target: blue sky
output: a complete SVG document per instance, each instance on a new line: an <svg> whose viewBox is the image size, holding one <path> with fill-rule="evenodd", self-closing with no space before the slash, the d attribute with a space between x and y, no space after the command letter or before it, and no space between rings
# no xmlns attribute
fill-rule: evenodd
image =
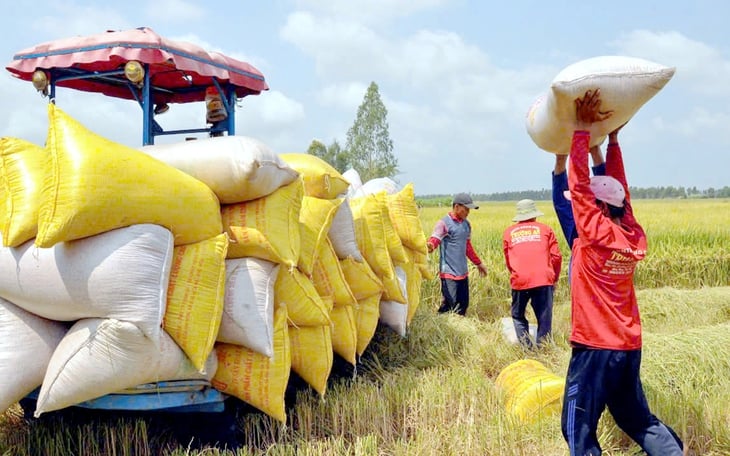
<svg viewBox="0 0 730 456"><path fill-rule="evenodd" d="M416 194L484 193L549 188L553 155L537 148L525 130L525 114L534 100L549 89L550 82L565 66L600 54L638 57L677 68L674 78L638 112L620 134L630 185L645 187L667 185L704 188L730 186L730 38L725 21L730 15L730 3L719 1L671 2L617 0L601 8L594 2L563 1L393 0L311 0L223 1L214 3L173 0L108 2L52 0L36 0L31 8L19 1L4 5L0 51L4 67L19 50L53 39L145 26L168 38L192 42L251 63L263 72L271 89L257 97L244 97L237 112L237 134L257 137L279 153L304 152L313 139L344 144L368 85L376 81L387 110L390 134L402 173L396 179L402 184L413 182ZM141 145L141 113L136 103L60 89L57 104L93 131L134 148ZM0 136L17 136L42 145L47 129L45 103L28 82L17 81L5 70L0 78ZM204 114L202 104L175 107L158 120L167 129L197 127ZM180 139L164 137L159 142Z"/></svg>

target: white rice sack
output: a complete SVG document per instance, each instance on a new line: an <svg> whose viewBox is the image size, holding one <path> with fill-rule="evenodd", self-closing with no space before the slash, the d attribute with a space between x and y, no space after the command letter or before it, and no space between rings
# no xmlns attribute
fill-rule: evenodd
<svg viewBox="0 0 730 456"><path fill-rule="evenodd" d="M407 322L408 314L408 305L400 302L389 300L382 300L380 303L380 312L379 321L390 328L395 332L402 337L406 337ZM402 292L405 297L407 303L407 280L406 273L403 268L399 266L395 266L395 271L398 282Z"/></svg>
<svg viewBox="0 0 730 456"><path fill-rule="evenodd" d="M363 185L360 177L358 172L354 169L350 168L341 175L349 182L349 186L347 190L346 195L348 198L353 196L358 189Z"/></svg>
<svg viewBox="0 0 730 456"><path fill-rule="evenodd" d="M142 384L164 381L199 379L210 381L217 370L217 357L214 350L206 361L205 373L199 373L184 353L168 334L163 332L158 347L133 324L112 319L84 319L75 323L61 341L51 357L39 394L34 416L38 417L43 413L67 407Z"/></svg>
<svg viewBox="0 0 730 456"><path fill-rule="evenodd" d="M223 342L246 347L254 351L269 357L273 356L274 285L278 276L279 265L270 261L254 258L226 259L226 279L223 314L217 338L217 342Z"/></svg>
<svg viewBox="0 0 730 456"><path fill-rule="evenodd" d="M269 195L277 189L294 181L299 174L265 144L254 138L243 136L223 136L168 144L142 146L141 151L196 178L210 187L223 205L252 200Z"/></svg>
<svg viewBox="0 0 730 456"><path fill-rule="evenodd" d="M358 262L364 261L358 246L356 238L353 216L348 199L344 199L337 209L332 221L328 232L328 236L337 256L338 259L342 260L348 258L352 258Z"/></svg>
<svg viewBox="0 0 730 456"><path fill-rule="evenodd" d="M366 182L358 189L354 192L353 197L357 197L377 193L384 190L388 195L393 195L402 189L396 182L391 179L386 177L381 178L375 178Z"/></svg>
<svg viewBox="0 0 730 456"><path fill-rule="evenodd" d="M574 100L584 95L586 91L601 88L601 110L615 112L607 120L591 124L591 146L601 144L609 133L630 120L639 109L668 83L675 73L675 68L666 66L643 59L623 56L600 56L577 62L563 69L552 81L550 90L538 98L529 109L526 118L526 130L537 146L546 151L558 154L568 154L573 133L576 127L575 105Z"/></svg>
<svg viewBox="0 0 730 456"><path fill-rule="evenodd" d="M59 243L49 248L36 248L31 240L15 248L0 248L0 296L36 315L56 321L73 321L85 318L113 318L134 323L148 336L156 341L160 337L162 320L165 310L173 249L173 235L167 228L152 224L139 224L106 232L78 240Z"/></svg>
<svg viewBox="0 0 730 456"><path fill-rule="evenodd" d="M67 331L67 326L61 323L42 318L28 312L6 300L0 298L0 413L4 412L12 405L40 386L53 352Z"/></svg>

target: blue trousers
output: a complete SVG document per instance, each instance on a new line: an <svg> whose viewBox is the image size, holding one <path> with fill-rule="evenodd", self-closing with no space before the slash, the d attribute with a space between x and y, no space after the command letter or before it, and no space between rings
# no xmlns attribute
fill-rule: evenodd
<svg viewBox="0 0 730 456"><path fill-rule="evenodd" d="M524 290L512 290L511 316L518 341L529 348L534 347L529 332L529 323L525 316L526 308L529 301L537 319L537 344L540 344L551 334L553 306L553 286L542 286Z"/></svg>
<svg viewBox="0 0 730 456"><path fill-rule="evenodd" d="M617 425L650 456L682 456L683 444L675 432L650 412L640 379L641 350L624 351L582 348L573 348L566 380L561 423L562 433L568 444L571 456L600 456L602 451L597 440L596 433L599 418L607 406Z"/></svg>
<svg viewBox="0 0 730 456"><path fill-rule="evenodd" d="M460 280L457 280L441 278L442 303L438 311L440 313L454 312L460 315L464 316L469 305L469 286L468 277Z"/></svg>

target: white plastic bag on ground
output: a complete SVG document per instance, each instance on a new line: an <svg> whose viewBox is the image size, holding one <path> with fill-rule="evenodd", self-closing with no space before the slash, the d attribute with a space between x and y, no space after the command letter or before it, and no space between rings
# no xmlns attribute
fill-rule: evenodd
<svg viewBox="0 0 730 456"><path fill-rule="evenodd" d="M555 77L548 92L537 99L529 109L526 118L527 131L537 146L546 151L558 154L568 154L573 132L576 126L574 100L584 95L587 90L601 89L601 111L613 110L613 115L604 121L591 124L591 146L601 144L605 139L606 135L625 123L650 99L664 87L674 74L675 68L666 66L643 59L623 56L601 56L580 61L565 68Z"/></svg>
<svg viewBox="0 0 730 456"><path fill-rule="evenodd" d="M140 224L114 230L74 241L59 243L49 248L36 248L31 240L15 248L0 248L0 296L34 314L56 321L73 321L85 318L113 318L134 323L153 340L159 338L165 308L173 250L173 234L162 226L151 224Z"/></svg>
<svg viewBox="0 0 730 456"><path fill-rule="evenodd" d="M273 357L274 309L274 285L277 278L280 265L268 261L255 258L226 259L226 280L223 316L218 334L217 341L243 346L269 357Z"/></svg>
<svg viewBox="0 0 730 456"><path fill-rule="evenodd" d="M133 324L111 319L84 319L75 323L58 345L51 358L40 390L34 415L38 417L43 413L67 407L142 384L163 381L198 379L211 380L217 367L217 358L214 350L206 361L205 374L199 372L169 335L163 332L158 347Z"/></svg>
<svg viewBox="0 0 730 456"><path fill-rule="evenodd" d="M220 200L221 204L229 204L252 200L268 195L277 189L294 181L299 174L265 144L254 138L243 136L224 136L169 144L143 146L140 150L145 153L194 177L209 186Z"/></svg>
<svg viewBox="0 0 730 456"><path fill-rule="evenodd" d="M68 329L65 324L40 317L28 312L6 300L0 298L0 414L41 385L49 362L54 351Z"/></svg>

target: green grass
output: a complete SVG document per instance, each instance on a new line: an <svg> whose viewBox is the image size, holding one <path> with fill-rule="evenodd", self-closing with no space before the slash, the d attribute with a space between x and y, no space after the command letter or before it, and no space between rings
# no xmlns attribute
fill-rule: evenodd
<svg viewBox="0 0 730 456"><path fill-rule="evenodd" d="M499 319L509 315L509 282L501 250L501 231L511 223L515 203L487 203L471 213L474 246L489 267L489 277L472 279L472 302L467 318L435 313L440 298L437 279L423 282L422 300L405 339L380 327L353 375L345 369L333 373L324 399L307 388L292 388L285 427L265 415L245 409L238 413L236 436L241 446L233 452L213 444L201 444L173 431L172 423L147 416L72 418L54 415L39 422L26 423L15 406L0 418L0 454L17 455L155 454L176 455L520 455L567 455L557 415L523 425L506 410L504 393L494 384L498 374L511 363L528 356L542 362L551 372L564 376L569 358L569 300L565 276L561 280L556 296L554 315L554 341L533 354L503 341ZM653 413L672 426L699 455L730 455L730 316L730 201L722 200L635 201L636 214L649 235L649 254L638 267L636 280L644 330L643 381ZM599 439L606 455L635 455L639 449L617 429L606 413L599 425ZM549 202L538 202L545 222L556 228L565 257L569 255ZM423 208L421 216L426 233L444 213L444 209Z"/></svg>

